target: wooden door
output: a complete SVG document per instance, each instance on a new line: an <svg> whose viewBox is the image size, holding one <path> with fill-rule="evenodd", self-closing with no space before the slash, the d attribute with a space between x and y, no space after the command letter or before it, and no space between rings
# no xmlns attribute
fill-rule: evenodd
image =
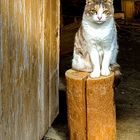
<svg viewBox="0 0 140 140"><path fill-rule="evenodd" d="M58 93L59 51L59 0L0 0L0 140L40 140L44 136L52 122L58 114Z"/></svg>
<svg viewBox="0 0 140 140"><path fill-rule="evenodd" d="M46 6L46 22L45 26L46 30L46 43L45 43L48 47L46 48L50 49L48 51L49 53L46 59L49 59L48 69L49 73L49 79L48 83L49 87L49 123L51 124L55 117L58 112L58 90L59 68L59 34L59 30L60 22L59 24L60 6L58 0L47 0Z"/></svg>

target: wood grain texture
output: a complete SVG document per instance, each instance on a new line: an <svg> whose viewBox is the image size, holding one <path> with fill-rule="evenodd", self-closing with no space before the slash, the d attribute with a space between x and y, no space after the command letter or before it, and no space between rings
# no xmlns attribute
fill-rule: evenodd
<svg viewBox="0 0 140 140"><path fill-rule="evenodd" d="M107 77L101 77L97 79L93 79L89 78L87 80L86 93L87 111L87 134L88 140L115 140L116 138L116 118L115 109L114 98L113 83L114 79L114 75L113 73Z"/></svg>
<svg viewBox="0 0 140 140"><path fill-rule="evenodd" d="M112 72L110 76L105 77L101 77L96 79L92 79L88 77L88 73L80 72L72 70L68 70L66 73L67 89L67 95L68 117L68 125L70 137L68 138L71 140L115 140L116 138L116 116L115 112L114 95L113 87L114 75Z"/></svg>
<svg viewBox="0 0 140 140"><path fill-rule="evenodd" d="M72 140L86 140L86 109L85 90L86 79L88 75L87 73L79 72L79 73L75 71L71 70L69 70L66 72L67 88L67 101L68 117L68 121L69 135L69 139Z"/></svg>
<svg viewBox="0 0 140 140"><path fill-rule="evenodd" d="M134 4L134 0L122 0L122 10L124 11L125 15L125 19L128 20L135 18L134 17L134 11L135 13Z"/></svg>
<svg viewBox="0 0 140 140"><path fill-rule="evenodd" d="M48 25L47 28L49 27L50 39L49 44L50 42L49 57L49 126L53 122L57 115L59 110L59 104L58 99L59 99L58 95L59 71L59 39L60 33L59 35L60 21L60 4L59 0L49 0L48 4L47 2L47 7L46 9L48 12L47 16L50 22L46 24ZM49 13L50 15L50 16L48 15Z"/></svg>
<svg viewBox="0 0 140 140"><path fill-rule="evenodd" d="M38 140L42 138L46 132L51 123L56 116L58 112L58 83L53 80L58 81L58 67L59 61L58 57L59 47L59 1L45 0L0 0L0 140ZM55 107L50 110L49 108L50 102L55 102ZM58 35L56 37L52 31L55 27L56 31ZM53 19L55 20L55 24L52 23ZM54 40L54 44L50 43ZM49 115L51 111L52 116ZM53 60L56 63L52 63ZM47 10L50 8L50 11ZM53 10L53 14L51 13ZM50 6L53 5L54 7Z"/></svg>

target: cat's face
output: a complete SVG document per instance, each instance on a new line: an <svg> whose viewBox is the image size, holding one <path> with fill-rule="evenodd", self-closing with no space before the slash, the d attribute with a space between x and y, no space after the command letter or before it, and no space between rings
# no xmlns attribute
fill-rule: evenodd
<svg viewBox="0 0 140 140"><path fill-rule="evenodd" d="M106 21L112 17L113 17L114 11L113 4L113 0L86 0L85 12L84 12L87 17L91 19L90 20L96 23L100 24Z"/></svg>

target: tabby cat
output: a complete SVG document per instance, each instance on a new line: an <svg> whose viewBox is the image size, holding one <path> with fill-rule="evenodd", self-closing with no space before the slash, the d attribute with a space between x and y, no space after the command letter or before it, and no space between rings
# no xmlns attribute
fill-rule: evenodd
<svg viewBox="0 0 140 140"><path fill-rule="evenodd" d="M113 0L86 0L86 3L82 19L81 25L75 37L74 50L72 64L72 68L76 70L81 71L91 72L90 75L91 78L96 78L101 76L99 75L107 76L110 74L110 70L116 71L114 72L119 75L120 73L119 66L116 61L118 52L117 34L116 27L114 19L114 13Z"/></svg>

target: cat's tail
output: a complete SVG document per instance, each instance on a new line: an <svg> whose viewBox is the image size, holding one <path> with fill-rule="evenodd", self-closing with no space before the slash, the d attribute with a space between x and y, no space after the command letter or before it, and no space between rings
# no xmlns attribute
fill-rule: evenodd
<svg viewBox="0 0 140 140"><path fill-rule="evenodd" d="M114 88L117 88L121 81L122 77L121 69L119 64L115 63L116 64L111 64L110 66L110 70L114 72L115 77L114 82Z"/></svg>

